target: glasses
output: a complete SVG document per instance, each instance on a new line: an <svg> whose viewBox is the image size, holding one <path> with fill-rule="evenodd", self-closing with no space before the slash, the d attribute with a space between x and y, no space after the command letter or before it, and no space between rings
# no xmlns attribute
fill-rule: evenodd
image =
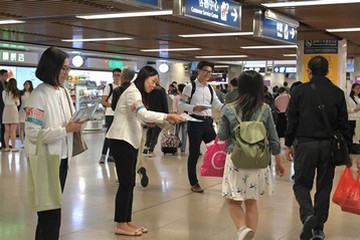
<svg viewBox="0 0 360 240"><path fill-rule="evenodd" d="M61 69L66 72L68 72L72 69L69 67L62 67Z"/></svg>
<svg viewBox="0 0 360 240"><path fill-rule="evenodd" d="M200 70L204 71L205 74L211 75L212 73L212 71L204 70L206 69L202 69Z"/></svg>

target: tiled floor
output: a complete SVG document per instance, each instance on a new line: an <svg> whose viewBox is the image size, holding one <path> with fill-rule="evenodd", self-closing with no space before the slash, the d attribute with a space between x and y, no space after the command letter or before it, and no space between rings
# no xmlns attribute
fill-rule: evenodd
<svg viewBox="0 0 360 240"><path fill-rule="evenodd" d="M162 156L158 147L156 150L157 158L145 158L150 180L149 188L143 189L138 182L135 189L133 221L141 225L148 227L150 232L139 237L115 236L114 231L113 213L114 209L114 199L117 188L113 163L102 165L98 164L104 133L85 134L89 148L87 152L72 160L64 194L62 214L61 240L101 240L124 239L181 240L236 240L236 231L228 213L224 200L220 195L221 179L200 177L200 183L206 189L203 194L192 193L189 188L186 167L186 156ZM23 151L16 153L9 153L1 152L0 177L0 240L21 240L34 239L34 231L36 224L36 214L32 212L27 203L26 170L27 166ZM286 161L287 171L286 177L281 178L275 177L275 195L261 198L258 203L260 215L259 226L255 239L260 240L292 240L299 239L301 224L298 217L298 207L292 191L292 183L290 175L291 164ZM331 204L330 217L325 230L327 240L351 240L360 239L360 216L342 212L337 205ZM335 184L341 172L341 168L337 168Z"/></svg>

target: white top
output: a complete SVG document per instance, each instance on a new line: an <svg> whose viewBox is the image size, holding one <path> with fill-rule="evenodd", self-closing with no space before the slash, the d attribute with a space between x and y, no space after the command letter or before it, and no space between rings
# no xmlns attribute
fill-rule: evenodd
<svg viewBox="0 0 360 240"><path fill-rule="evenodd" d="M12 105L19 106L20 102L19 98L14 98L12 93L10 92L7 93L5 90L2 92L2 96L4 104L5 105Z"/></svg>
<svg viewBox="0 0 360 240"><path fill-rule="evenodd" d="M52 86L46 83L42 83L36 87L30 95L27 102L25 126L25 152L26 156L35 154L36 144L38 133L42 128L44 132L43 140L48 146L50 154L56 154L62 159L66 158L70 159L72 155L72 149L73 133L66 133L65 127L68 121L69 121L74 110L73 103L69 104L67 95L70 97L67 89L63 88L56 89Z"/></svg>
<svg viewBox="0 0 360 240"><path fill-rule="evenodd" d="M112 123L106 136L109 139L113 139L122 140L127 142L132 145L135 149L139 149L142 135L142 128L141 122L156 123L162 124L167 114L152 111L148 111L143 104L141 94L133 82L131 84L122 94L117 104L115 111L113 123Z"/></svg>
<svg viewBox="0 0 360 240"><path fill-rule="evenodd" d="M103 97L104 96L106 96L106 98L108 97L110 92L110 87L108 83L104 89ZM108 116L112 116L114 115L114 111L110 108L112 107L106 107L105 115ZM111 92L111 94L107 101L110 103L112 102L112 98L113 94ZM119 85L114 84L116 83L111 83L113 88L113 90L117 87L121 86Z"/></svg>
<svg viewBox="0 0 360 240"><path fill-rule="evenodd" d="M201 116L207 116L211 117L212 115L212 109L210 108L201 112L197 112L195 113L193 112L193 108L197 105L210 105L213 107L211 108L221 109L223 105L218 98L213 88L213 101L211 105L211 94L211 93L209 89L208 84L202 85L196 78L195 82L196 88L191 100L190 104L186 103L186 99L183 99L183 101L180 101L179 106L182 110L186 111L190 114L195 114ZM192 89L192 85L190 82L183 90L182 94L183 96L190 97ZM211 84L210 87L212 88Z"/></svg>
<svg viewBox="0 0 360 240"><path fill-rule="evenodd" d="M346 100L348 116L348 120L353 121L358 120L356 119L360 118L360 111L355 112L354 109L358 106L360 106L360 101L359 97L355 96L354 97L357 104L354 101L350 96L347 96Z"/></svg>

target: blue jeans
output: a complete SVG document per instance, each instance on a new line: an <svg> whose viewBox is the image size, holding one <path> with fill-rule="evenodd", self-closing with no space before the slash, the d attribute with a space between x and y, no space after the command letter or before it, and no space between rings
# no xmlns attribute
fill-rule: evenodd
<svg viewBox="0 0 360 240"><path fill-rule="evenodd" d="M185 152L187 140L187 123L185 122L177 124L176 123L175 135L179 137L179 134L181 128L181 146L180 148L181 152Z"/></svg>

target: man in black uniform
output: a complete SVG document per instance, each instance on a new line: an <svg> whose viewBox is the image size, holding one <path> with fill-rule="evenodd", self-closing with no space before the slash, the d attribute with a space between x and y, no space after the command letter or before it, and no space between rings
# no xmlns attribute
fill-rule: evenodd
<svg viewBox="0 0 360 240"><path fill-rule="evenodd" d="M4 135L5 127L3 123L2 125L2 119L4 107L4 101L3 103L2 93L6 88L6 81L8 77L8 71L4 69L0 70L0 106L0 111L1 135L1 145L0 149L5 146Z"/></svg>
<svg viewBox="0 0 360 240"><path fill-rule="evenodd" d="M292 143L296 140L294 156L294 165L295 175L293 188L296 199L300 207L300 217L303 224L303 228L299 238L303 240L313 239L318 240L324 239L324 225L328 218L330 199L330 194L332 189L335 167L331 160L331 144L329 138L329 133L318 106L323 104L332 129L334 130L338 129L345 137L349 142L347 112L346 103L343 91L332 83L329 79L325 77L328 73L328 62L323 56L315 56L308 62L308 74L310 82L300 85L294 90L289 104L287 116L288 118L288 124L285 135L286 155L289 161L292 159L293 153ZM316 172L316 192L314 200L314 205L310 193L313 183Z"/></svg>

